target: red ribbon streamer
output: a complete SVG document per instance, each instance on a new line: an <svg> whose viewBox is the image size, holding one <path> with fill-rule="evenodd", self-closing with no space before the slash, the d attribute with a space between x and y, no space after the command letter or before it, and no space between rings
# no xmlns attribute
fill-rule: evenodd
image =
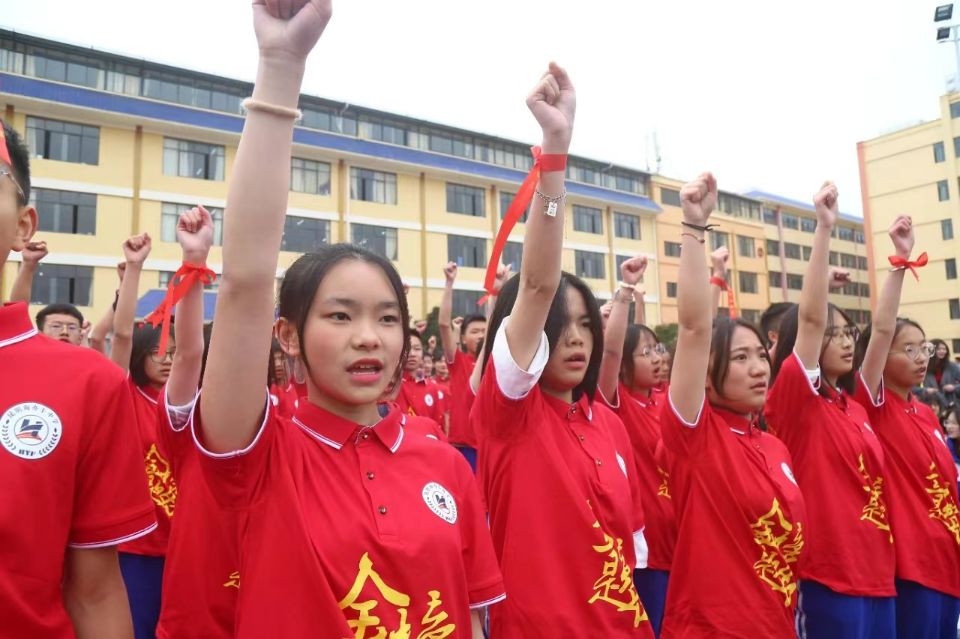
<svg viewBox="0 0 960 639"><path fill-rule="evenodd" d="M184 262L180 268L169 280L166 296L156 309L145 318L145 322L153 326L162 325L160 340L158 347L158 353L165 353L169 336L170 323L174 307L197 283L212 284L216 279L216 274L204 265L197 265Z"/></svg>
<svg viewBox="0 0 960 639"><path fill-rule="evenodd" d="M926 252L924 252L914 261L910 261L907 259L897 256L890 256L888 259L891 265L896 269L903 268L909 270L918 282L919 278L916 268L922 268L928 264L928 256Z"/></svg>
<svg viewBox="0 0 960 639"><path fill-rule="evenodd" d="M710 278L710 283L718 287L722 291L726 291L727 293L729 314L731 319L736 319L738 315L736 308L734 294L732 289L725 280L719 277L714 276Z"/></svg>
<svg viewBox="0 0 960 639"><path fill-rule="evenodd" d="M559 154L543 154L539 145L531 148L534 164L527 176L522 183L516 195L504 216L503 221L498 232L487 269L484 286L487 293L478 302L478 306L482 306L490 296L496 295L495 284L498 266L506 243L511 232L525 211L529 208L542 172L565 171L568 156Z"/></svg>

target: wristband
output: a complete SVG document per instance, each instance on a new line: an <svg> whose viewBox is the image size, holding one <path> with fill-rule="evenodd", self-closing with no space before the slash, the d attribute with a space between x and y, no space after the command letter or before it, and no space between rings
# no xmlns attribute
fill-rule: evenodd
<svg viewBox="0 0 960 639"><path fill-rule="evenodd" d="M258 111L278 116L291 118L297 121L301 120L303 116L302 111L298 109L262 102L250 97L242 101L241 106L245 111Z"/></svg>
<svg viewBox="0 0 960 639"><path fill-rule="evenodd" d="M679 235L682 237L686 236L691 238L700 243L700 244L704 244L705 243L705 239L697 236L692 233L683 232Z"/></svg>
<svg viewBox="0 0 960 639"><path fill-rule="evenodd" d="M718 226L714 224L698 225L684 221L681 221L681 224L686 227L704 232L711 231Z"/></svg>
<svg viewBox="0 0 960 639"><path fill-rule="evenodd" d="M717 286L720 290L724 291L728 290L729 286L726 280L722 278L713 275L710 279L710 284Z"/></svg>

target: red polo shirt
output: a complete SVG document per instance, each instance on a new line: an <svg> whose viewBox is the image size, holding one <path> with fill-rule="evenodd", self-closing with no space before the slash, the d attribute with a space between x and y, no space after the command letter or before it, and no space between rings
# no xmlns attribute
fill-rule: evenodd
<svg viewBox="0 0 960 639"><path fill-rule="evenodd" d="M396 403L404 413L428 418L440 424L444 424L444 417L447 411L447 398L438 385L431 380L425 379L416 380L405 373L401 384L401 388L396 399Z"/></svg>
<svg viewBox="0 0 960 639"><path fill-rule="evenodd" d="M800 577L818 582L836 592L856 596L894 596L895 552L886 503L887 482L882 447L863 408L857 403L828 387L822 395L817 389L822 383L819 370L808 373L794 353L785 360L767 399L765 414L770 431L785 443L794 461L794 474L804 494L809 524Z"/></svg>
<svg viewBox="0 0 960 639"><path fill-rule="evenodd" d="M477 448L477 439L472 427L470 419L471 409L476 396L470 386L470 378L477 360L473 355L457 350L453 361L448 361L450 397L451 395L449 438L451 444Z"/></svg>
<svg viewBox="0 0 960 639"><path fill-rule="evenodd" d="M297 390L293 385L289 385L285 388L281 388L276 385L271 385L270 390L270 399L277 411L279 415L287 418L292 417L296 410L299 397Z"/></svg>
<svg viewBox="0 0 960 639"><path fill-rule="evenodd" d="M545 334L529 371L522 371L512 359L504 331L509 318L500 327L470 418L480 441L478 470L489 509L491 530L509 596L505 602L491 610L491 637L503 638L574 637L652 637L649 620L631 579L635 561L633 537L641 525L628 477L633 465L629 441L618 418L600 402L588 403L585 397L572 405L543 394L537 382L549 356Z"/></svg>
<svg viewBox="0 0 960 639"><path fill-rule="evenodd" d="M0 307L0 483L3 487L0 502L0 538L0 623L4 636L55 639L73 636L72 624L63 605L62 583L66 550L107 547L147 534L156 527L154 507L147 494L139 443L136 436L134 410L122 370L93 350L70 345L37 334L23 302Z"/></svg>
<svg viewBox="0 0 960 639"><path fill-rule="evenodd" d="M618 395L615 404L610 406L623 422L630 440L636 467L637 488L640 493L645 515L645 528L644 533L649 549L647 567L659 570L670 570L673 550L670 530L675 528L675 516L672 502L661 488L665 480L664 473L655 456L657 445L660 440L660 414L662 397L655 393L648 396L634 395L624 384L620 383L617 391Z"/></svg>
<svg viewBox="0 0 960 639"><path fill-rule="evenodd" d="M405 432L412 433L422 436L427 437L443 442L447 442L447 437L444 433L440 424L430 418L411 415L404 415L401 423Z"/></svg>
<svg viewBox="0 0 960 639"><path fill-rule="evenodd" d="M246 521L241 540L242 583L237 614L237 637L313 638L321 631L327 637L415 636L470 636L470 609L495 603L505 596L474 476L462 455L446 444L423 437L404 436L401 411L394 409L373 427L361 427L302 400L293 420L281 420L267 404L263 425L252 443L242 451L218 455L204 453L202 465L210 488L224 507L241 510ZM203 429L195 412L194 433L200 439Z"/></svg>
<svg viewBox="0 0 960 639"><path fill-rule="evenodd" d="M761 637L772 639L794 637L794 613L797 597L797 563L806 539L807 529L802 495L793 479L789 452L780 440L752 426L744 417L704 404L696 424L688 424L679 417L669 396L661 418L663 442L671 454L670 488L678 519L678 535L667 598L661 638Z"/></svg>
<svg viewBox="0 0 960 639"><path fill-rule="evenodd" d="M651 557L656 557L658 562L672 567L678 532L675 508L672 493L670 474L672 466L672 456L664 444L662 438L657 443L654 455L657 474L659 481L656 494L654 508L667 510L668 516L667 520L661 523L659 534L654 538L648 539Z"/></svg>
<svg viewBox="0 0 960 639"><path fill-rule="evenodd" d="M239 511L221 508L203 478L199 452L196 448L187 425L189 406L181 408L182 415L167 410L166 393L162 393L158 414L158 433L165 449L169 451L178 489L176 515L173 519L164 567L161 613L156 632L158 639L232 639L234 635L234 620L240 581L238 539L244 521Z"/></svg>
<svg viewBox="0 0 960 639"><path fill-rule="evenodd" d="M932 410L909 395L906 400L881 388L878 400L872 402L870 393L860 377L855 397L863 405L884 448L886 462L885 469L893 532L896 540L896 577L960 598L960 520L958 516L957 471L939 423Z"/></svg>

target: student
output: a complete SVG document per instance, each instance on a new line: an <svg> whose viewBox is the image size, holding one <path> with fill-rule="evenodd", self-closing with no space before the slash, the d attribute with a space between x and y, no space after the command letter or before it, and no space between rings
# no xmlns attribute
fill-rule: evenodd
<svg viewBox="0 0 960 639"><path fill-rule="evenodd" d="M960 416L958 416L958 408L956 405L947 409L941 416L940 420L943 427L947 444L953 458L955 465L960 472Z"/></svg>
<svg viewBox="0 0 960 639"><path fill-rule="evenodd" d="M274 338L271 343L271 348L268 369L267 382L270 395L270 400L281 416L291 418L296 412L298 397L296 391L290 383L286 356L278 340Z"/></svg>
<svg viewBox="0 0 960 639"><path fill-rule="evenodd" d="M423 358L422 338L419 333L412 329L410 333L408 354L406 359L404 372L396 402L404 413L426 417L443 426L445 431L449 430L448 426L449 420L447 411L448 401L444 393L434 381L425 378L421 375Z"/></svg>
<svg viewBox="0 0 960 639"><path fill-rule="evenodd" d="M44 335L75 346L82 346L84 339L84 329L86 325L82 314L74 305L66 303L57 303L46 306L36 314L36 322L38 330Z"/></svg>
<svg viewBox="0 0 960 639"><path fill-rule="evenodd" d="M661 440L659 415L662 404L653 390L660 382L660 370L666 350L653 331L644 325L627 325L628 312L633 293L641 286L647 263L646 257L634 257L621 264L621 281L619 290L614 294L613 305L604 335L604 349L598 384L600 394L623 421L632 445L636 468L634 489L639 490L645 518L644 538L648 548L646 563L639 559L634 578L638 593L648 613L654 634L658 636L662 620L676 531L674 510L668 491L663 490L666 474L662 463L656 459L657 447Z"/></svg>
<svg viewBox="0 0 960 639"><path fill-rule="evenodd" d="M936 416L929 407L917 401L910 393L910 389L921 383L935 349L916 322L896 317L897 304L893 304L892 312L877 313L874 324L865 331L858 344L858 359L862 358L864 374L859 377L855 397L866 410L873 428L882 443L885 457L885 482L896 553L896 626L898 639L937 639L955 636L960 610L960 524L957 506L957 471ZM912 220L901 215L893 224L896 253L890 259L893 268L884 287L899 292L906 268L914 272L920 264L908 260L913 244ZM875 367L883 373L871 378L865 373Z"/></svg>
<svg viewBox="0 0 960 639"><path fill-rule="evenodd" d="M305 61L332 14L329 0L312 0L299 8L288 3L254 4L254 24L260 51L260 64L228 190L223 247L223 271L202 391L192 422L206 481L218 501L243 517L240 541L241 578L235 632L240 639L265 637L430 636L482 637L477 610L505 597L475 480L463 456L447 445L425 437L404 436L399 409L381 411L378 404L387 386L398 381L409 344L409 316L400 275L386 258L354 245L338 244L301 257L286 271L280 290L277 334L284 351L303 364L308 391L292 420L279 419L266 396L262 365L267 359L274 322L273 289L286 208L293 127Z"/></svg>
<svg viewBox="0 0 960 639"><path fill-rule="evenodd" d="M470 463L471 467L476 468L476 452L477 440L471 429L469 416L475 396L475 390L471 388L470 382L481 346L485 338L487 329L487 319L482 315L469 315L461 320L458 337L455 332L455 327L451 318L452 310L453 287L459 270L456 263L450 262L444 267L445 287L439 310L440 339L449 374L451 402L449 441L460 450Z"/></svg>
<svg viewBox="0 0 960 639"><path fill-rule="evenodd" d="M117 559L116 544L150 533L157 525L145 487L137 440L126 435L135 415L122 372L97 353L42 336L32 325L24 302L0 306L0 448L0 480L5 488L0 510L4 541L0 548L0 618L5 636L37 639L86 638L127 639L131 632L130 612ZM12 251L22 251L36 231L39 217L30 202L29 152L18 133L4 122L0 124L0 270Z"/></svg>
<svg viewBox="0 0 960 639"><path fill-rule="evenodd" d="M808 521L796 624L801 637L893 639L895 631L894 581L895 553L887 506L887 481L882 447L863 408L850 398L854 388L854 357L858 328L842 311L828 302L828 259L830 240L838 214L837 187L828 181L814 198L817 220L812 251L804 278L799 305L788 309L781 318L772 375L774 382L764 411L769 430L786 444L794 461L794 474L804 495ZM882 288L876 312L877 325L893 324L900 293L899 284ZM859 373L867 379L880 380L883 363L875 355L866 359ZM898 223L889 230L896 247L909 253L913 235L905 237Z"/></svg>
<svg viewBox="0 0 960 639"><path fill-rule="evenodd" d="M762 314L760 320L760 329L768 349L769 356L772 360L774 356L778 339L781 321L784 314L796 304L788 302L777 302L770 305Z"/></svg>
<svg viewBox="0 0 960 639"><path fill-rule="evenodd" d="M435 370L433 354L428 350L422 354L421 376L426 379L433 379L435 375Z"/></svg>
<svg viewBox="0 0 960 639"><path fill-rule="evenodd" d="M957 393L960 382L960 366L951 361L949 348L943 340L935 339L930 341L935 345L935 353L931 360L921 389L916 393L921 401L928 404L933 404L936 400L940 405L945 407L956 403Z"/></svg>
<svg viewBox="0 0 960 639"><path fill-rule="evenodd" d="M499 295L490 322L490 338L484 346L483 373L470 418L480 443L478 472L484 487L491 528L509 596L505 602L491 610L491 636L500 639L566 636L652 637L648 618L631 579L636 556L632 537L642 531L642 515L627 478L634 472L630 442L619 419L600 402L593 402L603 347L598 304L589 288L579 278L560 271L565 213L564 168L573 125L576 93L566 73L553 63L526 101L543 132L542 154L537 162L539 181L527 223L520 275L507 281Z"/></svg>
<svg viewBox="0 0 960 639"><path fill-rule="evenodd" d="M794 637L793 611L796 603L797 567L806 535L806 520L802 496L793 478L790 454L779 440L754 426L764 404L770 372L766 347L756 327L742 320L718 319L711 329L711 298L703 246L717 198L717 184L713 175L706 172L681 190L683 218L678 289L679 328L677 345L666 405L661 412L661 431L665 447L671 455L670 489L678 520L678 535L671 571L661 638L762 637L772 639Z"/></svg>

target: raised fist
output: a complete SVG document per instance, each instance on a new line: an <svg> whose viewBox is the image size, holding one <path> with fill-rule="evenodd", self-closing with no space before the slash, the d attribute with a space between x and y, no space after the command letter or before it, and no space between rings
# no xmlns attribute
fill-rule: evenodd
<svg viewBox="0 0 960 639"><path fill-rule="evenodd" d="M894 221L889 230L889 235L892 241L897 255L905 259L909 257L913 249L915 240L911 216L899 215Z"/></svg>
<svg viewBox="0 0 960 639"><path fill-rule="evenodd" d="M825 224L828 229L834 225L839 215L838 192L836 185L830 181L826 181L823 185L818 193L814 196L814 202L818 224Z"/></svg>
<svg viewBox="0 0 960 639"><path fill-rule="evenodd" d="M261 55L264 57L302 63L318 41L332 15L332 0L253 0L254 27Z"/></svg>
<svg viewBox="0 0 960 639"><path fill-rule="evenodd" d="M177 239L182 248L184 259L189 262L200 265L205 263L209 250L213 243L213 237L214 229L211 214L202 206L197 206L181 214L176 229Z"/></svg>
<svg viewBox="0 0 960 639"><path fill-rule="evenodd" d="M835 267L830 267L828 274L828 282L829 290L832 291L838 290L850 282L851 275L849 271L847 270Z"/></svg>
<svg viewBox="0 0 960 639"><path fill-rule="evenodd" d="M124 276L126 268L126 262L118 262L117 267L118 280L122 283Z"/></svg>
<svg viewBox="0 0 960 639"><path fill-rule="evenodd" d="M447 282L452 282L456 279L458 271L458 265L454 262L448 262L444 268L443 271Z"/></svg>
<svg viewBox="0 0 960 639"><path fill-rule="evenodd" d="M28 243L21 253L23 262L26 265L36 266L42 259L48 255L48 249L45 241L34 241Z"/></svg>
<svg viewBox="0 0 960 639"><path fill-rule="evenodd" d="M151 251L151 237L146 233L133 236L125 241L123 245L123 251L126 263L142 265Z"/></svg>
<svg viewBox="0 0 960 639"><path fill-rule="evenodd" d="M701 226L706 224L717 203L717 182L712 173L706 172L685 185L681 190L680 195L684 221Z"/></svg>
<svg viewBox="0 0 960 639"><path fill-rule="evenodd" d="M624 282L631 285L635 285L643 280L643 276L648 264L648 258L645 256L636 256L623 262L620 267L621 279Z"/></svg>
<svg viewBox="0 0 960 639"><path fill-rule="evenodd" d="M526 100L527 105L541 127L543 134L543 152L549 154L566 154L571 141L576 107L576 92L565 70L551 61L546 72Z"/></svg>
<svg viewBox="0 0 960 639"><path fill-rule="evenodd" d="M502 264L498 266L494 282L494 290L498 293L511 275L511 266Z"/></svg>
<svg viewBox="0 0 960 639"><path fill-rule="evenodd" d="M725 246L721 246L712 252L710 257L714 275L720 277L725 277L730 256L729 249Z"/></svg>
<svg viewBox="0 0 960 639"><path fill-rule="evenodd" d="M451 320L451 325L455 330L459 331L459 330L463 323L464 319L462 316L457 316Z"/></svg>
<svg viewBox="0 0 960 639"><path fill-rule="evenodd" d="M422 335L426 329L428 324L426 320L419 319L414 322L414 329Z"/></svg>

